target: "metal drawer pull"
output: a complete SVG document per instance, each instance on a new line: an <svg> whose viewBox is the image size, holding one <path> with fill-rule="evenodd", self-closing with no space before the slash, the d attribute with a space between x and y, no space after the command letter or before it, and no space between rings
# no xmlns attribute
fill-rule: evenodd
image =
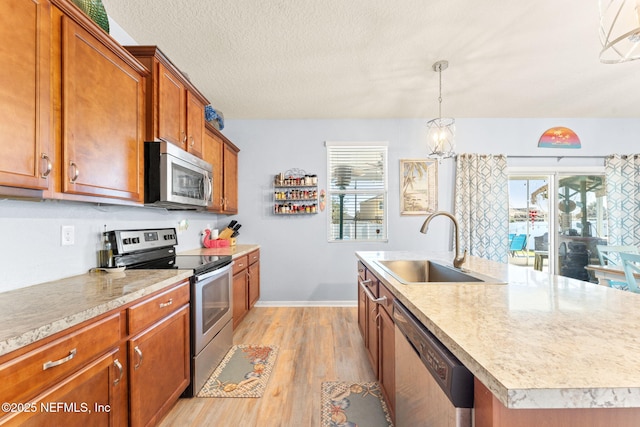
<svg viewBox="0 0 640 427"><path fill-rule="evenodd" d="M139 361L134 366L134 370L137 370L141 365L143 361L143 356L142 352L137 345L134 348L134 352L138 355Z"/></svg>
<svg viewBox="0 0 640 427"><path fill-rule="evenodd" d="M41 174L41 178L47 178L50 173L52 169L52 164L48 155L44 153L41 153L41 159L46 160L47 166L46 170Z"/></svg>
<svg viewBox="0 0 640 427"><path fill-rule="evenodd" d="M387 300L386 296L383 296L379 298L375 298L373 295L365 285L365 283L370 282L371 282L371 280L368 280L360 282L360 285L364 292L371 301L377 304L381 304Z"/></svg>
<svg viewBox="0 0 640 427"><path fill-rule="evenodd" d="M115 359L113 363L119 371L119 375L117 379L115 381L114 379L113 385L117 385L121 380L123 376L123 367L121 363L120 363L118 359Z"/></svg>
<svg viewBox="0 0 640 427"><path fill-rule="evenodd" d="M69 352L69 355L63 358L56 361L49 361L43 364L43 370L47 370L47 369L61 365L73 359L75 356L77 352L76 347Z"/></svg>
<svg viewBox="0 0 640 427"><path fill-rule="evenodd" d="M162 303L159 304L159 307L162 308L172 305L173 301L173 299L169 299L168 302Z"/></svg>
<svg viewBox="0 0 640 427"><path fill-rule="evenodd" d="M79 176L80 172L75 162L70 162L70 168L72 168L74 169L74 173L71 179L70 180L71 183L75 183Z"/></svg>

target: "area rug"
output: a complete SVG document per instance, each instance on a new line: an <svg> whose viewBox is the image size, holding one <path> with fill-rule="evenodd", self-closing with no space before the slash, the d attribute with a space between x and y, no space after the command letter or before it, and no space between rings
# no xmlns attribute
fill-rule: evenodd
<svg viewBox="0 0 640 427"><path fill-rule="evenodd" d="M196 397L230 397L257 398L262 396L275 362L278 351L278 346L235 345L227 354L198 393Z"/></svg>
<svg viewBox="0 0 640 427"><path fill-rule="evenodd" d="M393 427L392 421L381 393L380 387L377 382L354 383L348 382L322 382L321 404L322 410L321 427L353 426L379 427Z"/></svg>

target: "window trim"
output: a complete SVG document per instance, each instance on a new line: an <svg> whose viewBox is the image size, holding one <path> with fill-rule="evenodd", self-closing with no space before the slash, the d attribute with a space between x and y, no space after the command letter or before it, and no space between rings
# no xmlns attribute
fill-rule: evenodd
<svg viewBox="0 0 640 427"><path fill-rule="evenodd" d="M389 239L388 215L389 205L389 145L388 141L325 141L326 153L327 183L327 191L326 195L328 216L327 214L327 243L388 243ZM331 227L332 227L331 182L332 177L330 159L330 147L339 147L384 148L384 170L383 189L384 211L382 225L385 232L383 239L338 239L332 238ZM359 192L350 190L348 192L355 194Z"/></svg>

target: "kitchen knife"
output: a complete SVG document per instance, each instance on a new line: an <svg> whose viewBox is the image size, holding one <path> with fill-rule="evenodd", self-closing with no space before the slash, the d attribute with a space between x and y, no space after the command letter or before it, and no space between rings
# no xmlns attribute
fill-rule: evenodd
<svg viewBox="0 0 640 427"><path fill-rule="evenodd" d="M237 224L233 227L233 231L236 231L240 229L242 225L238 223L239 224Z"/></svg>
<svg viewBox="0 0 640 427"><path fill-rule="evenodd" d="M235 228L234 227L237 223L237 221L236 220L232 220L227 227L231 229Z"/></svg>

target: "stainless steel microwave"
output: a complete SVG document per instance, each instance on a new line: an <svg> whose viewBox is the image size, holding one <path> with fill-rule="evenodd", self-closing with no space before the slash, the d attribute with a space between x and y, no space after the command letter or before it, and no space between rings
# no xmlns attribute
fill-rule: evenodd
<svg viewBox="0 0 640 427"><path fill-rule="evenodd" d="M160 141L153 141L145 143L145 204L162 207L169 209L203 209L213 204L212 165L171 143Z"/></svg>

